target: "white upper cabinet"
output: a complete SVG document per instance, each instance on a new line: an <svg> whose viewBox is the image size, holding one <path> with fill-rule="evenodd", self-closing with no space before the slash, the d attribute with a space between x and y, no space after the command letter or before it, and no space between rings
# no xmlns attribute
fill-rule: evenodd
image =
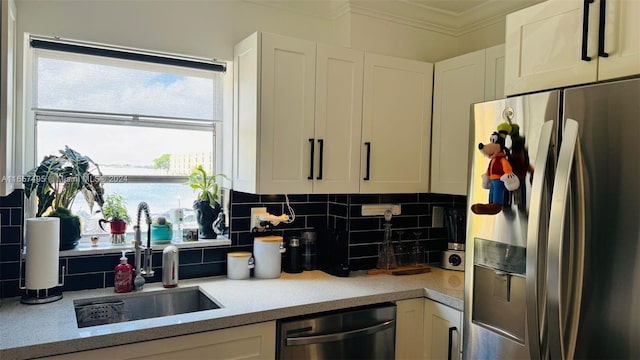
<svg viewBox="0 0 640 360"><path fill-rule="evenodd" d="M363 109L361 174L360 193L394 193L427 192L429 188L429 177L431 126L431 105L433 65L424 62L366 53L364 64L364 88Z"/></svg>
<svg viewBox="0 0 640 360"><path fill-rule="evenodd" d="M235 46L234 101L234 156L233 185L235 190L263 194L354 193L359 192L359 180L363 71L364 56L362 51L319 45L309 41L265 33L255 33Z"/></svg>
<svg viewBox="0 0 640 360"><path fill-rule="evenodd" d="M234 79L234 137L233 174L234 190L256 193L312 193L312 183L308 178L311 167L310 158L314 142L308 140L314 138L315 88L315 76L316 46L313 42L265 33L255 33L234 47L235 68Z"/></svg>
<svg viewBox="0 0 640 360"><path fill-rule="evenodd" d="M468 190L468 162L470 149L469 138L469 132L471 120L471 107L473 103L492 100L504 97L503 87L504 73L504 45L493 47L441 61L435 64L434 81L431 165L431 192L438 193L461 195L466 195Z"/></svg>
<svg viewBox="0 0 640 360"><path fill-rule="evenodd" d="M255 33L234 47L234 62L233 188L238 191L262 194L353 193L427 192L428 188L432 78L433 65L417 61L370 54L357 50L329 46L267 33Z"/></svg>
<svg viewBox="0 0 640 360"><path fill-rule="evenodd" d="M505 70L505 48L504 44L502 44L485 49L485 83L484 100L488 101L505 98L504 88Z"/></svg>
<svg viewBox="0 0 640 360"><path fill-rule="evenodd" d="M599 80L611 79L631 75L640 74L640 0L607 0L605 4L606 11L604 19L605 21L605 29L603 39L602 37L604 51L608 56L599 58L598 76Z"/></svg>
<svg viewBox="0 0 640 360"><path fill-rule="evenodd" d="M16 56L15 52L16 30L16 8L13 0L3 0L1 4L0 17L1 15L0 38L0 196L4 196L13 192L15 183L14 174L15 167L13 162L14 156L14 136L15 114L15 64Z"/></svg>
<svg viewBox="0 0 640 360"><path fill-rule="evenodd" d="M333 47L317 44L316 81L315 144L313 174L313 193L355 193L359 192L361 126L362 122L362 97L364 52L352 49Z"/></svg>
<svg viewBox="0 0 640 360"><path fill-rule="evenodd" d="M640 73L640 25L638 25L638 14L640 10L640 0L596 0L592 2L581 0L550 0L508 15L506 21L506 63L505 94L510 95L591 82Z"/></svg>

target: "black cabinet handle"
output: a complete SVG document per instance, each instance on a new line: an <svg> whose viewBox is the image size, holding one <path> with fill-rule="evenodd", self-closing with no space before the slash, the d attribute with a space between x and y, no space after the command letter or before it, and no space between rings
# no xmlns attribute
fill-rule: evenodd
<svg viewBox="0 0 640 360"><path fill-rule="evenodd" d="M309 180L313 180L314 166L314 156L315 142L314 144L315 139L313 138L311 138L308 140L310 144L310 174L308 177Z"/></svg>
<svg viewBox="0 0 640 360"><path fill-rule="evenodd" d="M370 142L366 142L363 144L367 147L366 152L366 176L362 179L366 181L370 180L370 166L371 148L371 144Z"/></svg>
<svg viewBox="0 0 640 360"><path fill-rule="evenodd" d="M453 332L458 330L457 329L456 327L449 327L448 332L448 354L447 358L448 360L452 360L452 356L453 348L452 350L453 340Z"/></svg>
<svg viewBox="0 0 640 360"><path fill-rule="evenodd" d="M318 139L317 141L319 145L319 168L318 175L316 179L318 180L322 180L323 174L323 156L324 140L322 139Z"/></svg>
<svg viewBox="0 0 640 360"><path fill-rule="evenodd" d="M598 48L598 57L608 57L609 55L605 50L605 33L606 11L606 0L601 0L600 4L599 25Z"/></svg>
<svg viewBox="0 0 640 360"><path fill-rule="evenodd" d="M591 57L587 56L588 46L588 39L589 18L589 14L590 4L594 2L594 0L584 0L583 11L583 23L582 46L582 54L581 59L584 61L591 61Z"/></svg>

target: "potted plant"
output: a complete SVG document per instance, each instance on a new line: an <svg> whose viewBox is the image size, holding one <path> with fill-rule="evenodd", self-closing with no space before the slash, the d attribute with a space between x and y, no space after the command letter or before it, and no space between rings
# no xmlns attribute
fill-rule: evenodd
<svg viewBox="0 0 640 360"><path fill-rule="evenodd" d="M217 176L227 177L223 174L208 176L202 165L198 165L189 177L189 184L192 189L199 191L197 198L193 203L193 207L198 224L199 232L199 237L205 239L215 239L217 235L213 228L213 223L217 218L222 209L218 201L219 195L219 186L216 181Z"/></svg>
<svg viewBox="0 0 640 360"><path fill-rule="evenodd" d="M104 218L99 220L99 224L102 230L106 230L103 227L103 223L109 223L112 243L117 244L123 244L127 226L131 222L122 195L112 194L106 197L102 207L102 211Z"/></svg>
<svg viewBox="0 0 640 360"><path fill-rule="evenodd" d="M171 222L163 216L158 216L153 219L151 226L151 241L157 243L168 242L172 240L173 230Z"/></svg>
<svg viewBox="0 0 640 360"><path fill-rule="evenodd" d="M25 174L24 179L24 189L27 199L35 194L37 198L37 205L36 218L44 215L60 218L60 250L67 250L75 247L80 239L80 220L78 216L72 214L70 209L79 191L81 192L92 213L94 203L101 207L104 203L103 196L103 190L100 179L102 175L98 166L89 157L84 156L65 145L65 150L60 150L60 154L46 156L39 165Z"/></svg>

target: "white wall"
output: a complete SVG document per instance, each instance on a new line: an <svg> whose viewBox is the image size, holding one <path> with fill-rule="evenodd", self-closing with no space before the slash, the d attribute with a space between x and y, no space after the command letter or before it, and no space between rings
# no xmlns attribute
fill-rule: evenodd
<svg viewBox="0 0 640 360"><path fill-rule="evenodd" d="M358 14L352 14L352 30L351 37L352 47L363 49L376 53L420 60L429 62L433 62L460 54L458 50L458 41L456 37L388 21Z"/></svg>
<svg viewBox="0 0 640 360"><path fill-rule="evenodd" d="M503 44L505 39L505 20L504 17L501 21L470 32L459 37L459 48L460 54L465 54L497 45Z"/></svg>
<svg viewBox="0 0 640 360"><path fill-rule="evenodd" d="M228 60L233 58L233 45L240 40L256 30L261 30L305 38L321 42L338 43L333 37L332 21L282 12L270 7L235 1L177 1L173 0L157 1L146 0L130 1L97 0L93 1L42 0L18 0L18 31L46 35L54 35L69 38L163 51Z"/></svg>

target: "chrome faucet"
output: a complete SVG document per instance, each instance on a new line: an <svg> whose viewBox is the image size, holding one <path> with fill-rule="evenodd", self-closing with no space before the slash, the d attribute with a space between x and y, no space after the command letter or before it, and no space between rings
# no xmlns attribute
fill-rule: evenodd
<svg viewBox="0 0 640 360"><path fill-rule="evenodd" d="M145 281L143 277L154 277L154 272L152 268L151 230L151 219L148 205L144 202L139 202L137 210L137 223L134 227L135 237L134 245L135 249L135 271L136 275L134 281L134 286L135 290L140 290L143 288ZM145 213L147 225L147 242L146 246L142 246L140 224L142 211ZM141 251L144 247L144 268L142 268L142 260Z"/></svg>

